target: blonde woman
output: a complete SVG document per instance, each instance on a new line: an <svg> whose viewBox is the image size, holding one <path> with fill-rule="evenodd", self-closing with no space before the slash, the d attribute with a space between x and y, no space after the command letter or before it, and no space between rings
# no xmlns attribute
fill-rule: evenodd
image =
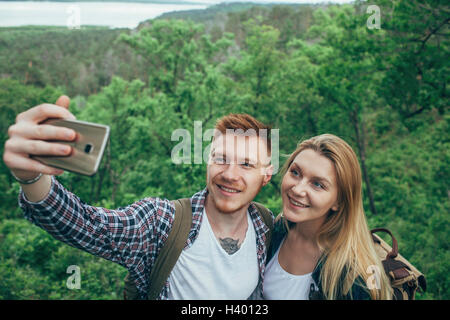
<svg viewBox="0 0 450 320"><path fill-rule="evenodd" d="M263 288L264 299L388 299L392 296L389 282L377 257L362 205L362 188L361 173L357 157L352 149L345 141L334 135L324 134L302 142L287 160L281 172L283 176L281 188L283 209L275 224L271 246L269 250Z"/></svg>

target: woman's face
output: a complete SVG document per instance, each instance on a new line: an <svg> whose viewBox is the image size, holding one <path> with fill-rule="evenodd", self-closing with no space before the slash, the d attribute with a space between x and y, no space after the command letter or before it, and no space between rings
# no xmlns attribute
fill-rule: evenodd
<svg viewBox="0 0 450 320"><path fill-rule="evenodd" d="M331 210L338 211L337 196L337 186L335 169L333 164L329 159L310 149L305 149L297 155L284 176L281 187L283 204L283 213L287 220L295 223L316 220L316 221L325 220L327 213Z"/></svg>

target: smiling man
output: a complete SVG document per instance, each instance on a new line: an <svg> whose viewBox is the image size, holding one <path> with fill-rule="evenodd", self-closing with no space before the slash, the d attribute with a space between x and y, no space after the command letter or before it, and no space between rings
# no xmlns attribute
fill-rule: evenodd
<svg viewBox="0 0 450 320"><path fill-rule="evenodd" d="M232 254L239 249L240 245L245 237L242 231L247 230L246 213L249 205L264 185L268 183L271 177L272 171L270 164L270 153L268 152L270 147L264 139L257 135L252 127L258 127L263 126L247 115L231 115L224 118L217 123L215 136L212 145L207 174L207 189L210 195L206 200L205 208L208 216L214 225L213 229L216 235L224 233L235 234L236 238L228 237L224 238L218 237L221 244L228 253ZM243 127L251 127L245 133L230 129L233 120L239 122L245 119L254 121L254 124L246 123L242 124Z"/></svg>
<svg viewBox="0 0 450 320"><path fill-rule="evenodd" d="M270 163L270 135L259 136L260 131L270 129L247 114L231 114L218 120L207 169L207 187L190 198L192 210L192 225L184 248L157 299L246 299L252 295L260 296L266 257L266 238L269 232L256 205L251 202L257 194L271 179L273 168ZM146 299L150 286L149 275L173 225L175 214L174 203L166 199L146 198L125 207L114 210L88 205L61 185L53 175L60 173L56 169L39 164L28 156L32 154L60 155L60 150L44 140L67 140L74 139L60 128L39 125L43 118L69 118L74 116L68 111L69 99L63 95L55 105L46 104L34 107L18 116L15 124L8 131L10 138L5 144L4 161L21 185L19 204L24 212L25 218L48 232L57 239L75 247L117 263L128 269L129 275L136 287L139 299Z"/></svg>
<svg viewBox="0 0 450 320"><path fill-rule="evenodd" d="M262 188L270 181L273 169L270 163L270 142L260 133L269 128L247 114L232 114L217 120L207 170L207 188L194 196L204 205L195 209L194 216L199 215L198 235L192 247L184 250L174 268L169 279L170 291L169 298L182 299L246 299L253 293L262 277L265 266L260 263L266 260L265 238L268 230L256 208L251 202Z"/></svg>

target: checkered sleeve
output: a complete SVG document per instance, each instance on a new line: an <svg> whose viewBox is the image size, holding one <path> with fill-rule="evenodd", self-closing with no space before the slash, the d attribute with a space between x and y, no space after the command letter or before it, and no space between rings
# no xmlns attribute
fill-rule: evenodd
<svg viewBox="0 0 450 320"><path fill-rule="evenodd" d="M87 205L78 197L63 187L56 178L52 176L52 184L49 194L42 200L38 202L29 202L21 189L19 196L19 204L27 220L50 233L53 237L70 245L119 264L130 270L141 271L148 268L148 263L152 264L157 253L167 237L172 225L175 209L170 201L156 198L146 198L125 207L114 210Z"/></svg>

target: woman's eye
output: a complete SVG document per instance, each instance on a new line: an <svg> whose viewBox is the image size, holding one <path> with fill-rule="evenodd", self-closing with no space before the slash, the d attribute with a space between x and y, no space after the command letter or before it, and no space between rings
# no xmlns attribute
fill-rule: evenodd
<svg viewBox="0 0 450 320"><path fill-rule="evenodd" d="M294 176L298 176L299 174L297 170L293 169L292 168L291 172Z"/></svg>
<svg viewBox="0 0 450 320"><path fill-rule="evenodd" d="M317 182L313 182L313 185L318 188L324 189L324 187L321 183Z"/></svg>

